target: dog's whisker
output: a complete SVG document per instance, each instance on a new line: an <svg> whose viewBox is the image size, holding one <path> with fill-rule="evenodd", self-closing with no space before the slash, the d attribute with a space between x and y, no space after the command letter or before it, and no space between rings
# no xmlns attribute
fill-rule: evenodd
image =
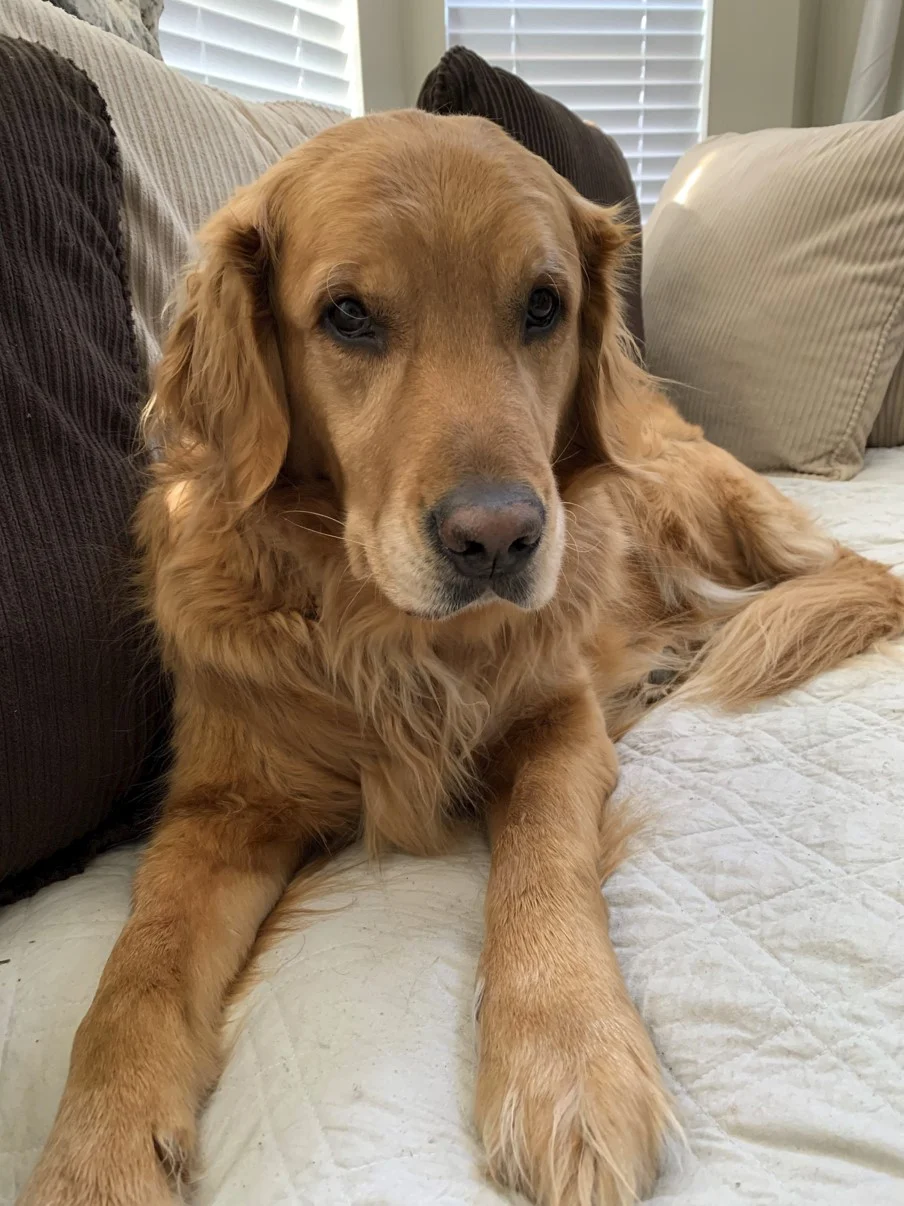
<svg viewBox="0 0 904 1206"><path fill-rule="evenodd" d="M324 532L306 525L298 523L288 518L285 514L283 517L293 527L299 530L310 534L314 536L337 541L344 544L345 538L336 534Z"/></svg>
<svg viewBox="0 0 904 1206"><path fill-rule="evenodd" d="M322 521L327 522L334 523L340 526L344 526L344 520L319 511L305 509L291 508L292 509L280 510L280 515L305 515L310 516Z"/></svg>

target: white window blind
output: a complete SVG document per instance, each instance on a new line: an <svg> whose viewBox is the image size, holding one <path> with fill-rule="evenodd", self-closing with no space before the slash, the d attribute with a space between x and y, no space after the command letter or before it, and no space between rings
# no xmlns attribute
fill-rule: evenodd
<svg viewBox="0 0 904 1206"><path fill-rule="evenodd" d="M594 122L617 140L626 156L638 191L644 221L650 214L662 186L680 155L702 137L708 0L585 0L571 3L530 0L461 0L446 3L447 43L467 45L495 65L513 72L539 90L558 99L580 116Z"/></svg>
<svg viewBox="0 0 904 1206"><path fill-rule="evenodd" d="M357 27L355 0L166 0L159 27L161 51L165 62L195 80L218 87L249 100L307 99L351 110L356 107L356 52Z"/></svg>

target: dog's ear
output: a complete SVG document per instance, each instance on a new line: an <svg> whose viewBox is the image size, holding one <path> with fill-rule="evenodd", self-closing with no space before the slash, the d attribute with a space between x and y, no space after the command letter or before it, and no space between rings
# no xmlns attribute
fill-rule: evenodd
<svg viewBox="0 0 904 1206"><path fill-rule="evenodd" d="M240 514L265 494L277 477L284 462L289 438L289 415L272 301L272 283L277 238L261 187L255 185L236 196L200 233L201 257L186 277L184 297L166 341L157 374L152 413L155 434L169 445L178 445L199 458L198 467L212 485Z"/></svg>
<svg viewBox="0 0 904 1206"><path fill-rule="evenodd" d="M568 474L598 463L622 463L627 459L625 411L640 390L647 391L647 378L637 363L636 353L623 321L618 286L618 276L624 257L631 254L631 244L635 236L631 227L619 220L619 209L595 206L566 185L568 202L581 263L582 294L579 318L580 362L576 386L569 406L560 425L557 461Z"/></svg>

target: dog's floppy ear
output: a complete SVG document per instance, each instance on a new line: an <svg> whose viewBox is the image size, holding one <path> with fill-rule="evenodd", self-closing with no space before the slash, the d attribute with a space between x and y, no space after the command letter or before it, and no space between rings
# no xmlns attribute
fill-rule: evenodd
<svg viewBox="0 0 904 1206"><path fill-rule="evenodd" d="M289 438L289 416L271 296L276 237L260 185L242 191L208 223L199 236L202 255L185 280L185 294L167 339L159 368L151 411L154 434L169 445L178 444L199 458L198 467L213 487L241 514L271 488L284 462Z"/></svg>
<svg viewBox="0 0 904 1206"><path fill-rule="evenodd" d="M637 365L634 348L623 321L617 282L622 257L631 254L630 245L635 236L630 226L620 221L618 209L593 205L568 186L567 197L582 268L582 294L580 316L580 361L577 382L569 407L561 423L557 457L567 473L598 463L624 463L629 455L625 442L627 435L624 410L639 391L648 389L645 374Z"/></svg>

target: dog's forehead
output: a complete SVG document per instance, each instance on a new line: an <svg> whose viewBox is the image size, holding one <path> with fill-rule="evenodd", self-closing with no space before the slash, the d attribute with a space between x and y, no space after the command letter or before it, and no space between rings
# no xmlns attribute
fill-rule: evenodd
<svg viewBox="0 0 904 1206"><path fill-rule="evenodd" d="M465 119L433 118L410 123L363 119L339 128L329 147L322 135L310 145L317 155L299 156L283 191L284 228L288 253L311 268L324 261L359 265L396 263L416 270L438 252L446 263L466 263L488 258L515 269L520 260L550 259L558 249L568 254L572 231L564 195L551 168L487 122Z"/></svg>

